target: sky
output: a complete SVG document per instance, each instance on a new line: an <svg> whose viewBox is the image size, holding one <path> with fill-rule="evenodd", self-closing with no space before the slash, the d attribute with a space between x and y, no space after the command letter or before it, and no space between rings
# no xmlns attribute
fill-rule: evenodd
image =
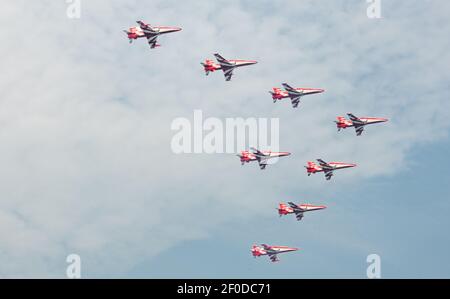
<svg viewBox="0 0 450 299"><path fill-rule="evenodd" d="M367 255L379 254L383 278L450 278L450 238L446 231L450 224L449 180L450 74L450 22L447 15L450 4L436 0L381 0L382 19L369 19L365 13L369 4L363 0L277 1L157 1L81 0L81 18L68 18L66 1L14 1L3 4L0 13L1 61L0 104L0 278L66 278L67 256L73 253L80 255L84 278L366 278ZM255 165L242 166L233 154L176 154L171 151L172 121L179 117L191 119L198 108L207 117L280 118L280 148L293 154L262 171ZM123 31L140 19L156 25L182 26L182 31L159 38L162 47L151 51L143 39L129 45ZM217 51L227 58L255 59L259 64L236 71L232 81L227 83L219 72L206 77L199 63ZM326 89L326 93L304 99L299 109L292 109L288 102L273 103L267 91L283 82L293 85ZM358 139L352 130L337 133L333 120L349 111L357 115L387 117L389 123L369 127ZM356 163L359 167L339 172L327 183L320 173L307 178L303 165L315 158ZM282 201L307 202L328 205L326 210L306 215L300 224L291 217L279 218L274 208ZM273 264L264 257L253 259L249 248L255 243L301 247L298 252L280 256L282 262Z"/></svg>

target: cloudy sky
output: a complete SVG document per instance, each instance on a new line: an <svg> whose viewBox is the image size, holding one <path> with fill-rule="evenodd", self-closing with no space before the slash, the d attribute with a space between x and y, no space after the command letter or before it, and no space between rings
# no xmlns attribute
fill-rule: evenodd
<svg viewBox="0 0 450 299"><path fill-rule="evenodd" d="M76 253L82 258L82 277L223 278L366 278L366 257L374 252L381 257L382 277L423 278L450 277L449 197L450 57L449 3L437 0L382 0L382 19L368 19L366 0L274 1L157 1L81 0L81 18L67 18L67 1L5 1L0 12L1 61L0 88L0 277L65 277L67 254ZM194 109L201 109L205 117L280 118L280 148L294 154L261 172L255 164L242 167L233 154L173 154L171 122L178 117L192 119ZM184 31L159 38L162 47L151 51L143 39L129 45L123 31L140 18L152 24L181 26ZM260 64L236 71L232 81L227 83L219 72L205 77L199 62L217 52L228 58L256 59ZM281 83L327 89L324 94L304 99L299 109L293 110L287 101L273 104L267 91ZM361 138L349 130L338 134L332 120L346 113L390 118L388 124L369 127ZM358 168L339 172L329 183L320 174L308 178L302 165L314 158L358 163ZM327 205L329 209L306 216L300 224L290 217L279 219L274 209L280 201L308 202ZM266 258L252 259L249 249L254 242L301 247L301 251L281 257L281 263L271 264Z"/></svg>

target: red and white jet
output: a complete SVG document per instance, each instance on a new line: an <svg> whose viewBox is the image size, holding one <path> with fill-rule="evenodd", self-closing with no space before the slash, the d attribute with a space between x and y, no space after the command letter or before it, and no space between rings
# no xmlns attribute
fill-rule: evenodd
<svg viewBox="0 0 450 299"><path fill-rule="evenodd" d="M215 63L213 60L207 59L201 64L204 68L205 73L207 76L211 72L218 70L223 70L226 81L230 81L233 75L234 68L245 66L252 65L257 63L257 61L251 60L228 60L222 57L220 54L216 53L215 56L218 63Z"/></svg>
<svg viewBox="0 0 450 299"><path fill-rule="evenodd" d="M273 263L274 262L278 262L279 260L277 256L278 254L296 251L300 249L291 247L283 246L271 246L264 244L259 245L261 246L253 245L251 250L252 254L255 258L261 256L267 255Z"/></svg>
<svg viewBox="0 0 450 299"><path fill-rule="evenodd" d="M240 158L241 162L241 165L244 165L245 163L249 163L253 161L258 161L261 170L265 169L267 165L268 160L273 158L277 158L287 156L291 155L290 154L289 152L279 152L263 151L259 151L259 150L255 148L251 148L251 151L241 151L241 155L236 155Z"/></svg>
<svg viewBox="0 0 450 299"><path fill-rule="evenodd" d="M354 127L356 131L356 135L359 136L363 133L365 125L366 126L367 125L379 123L386 122L389 120L385 118L367 117L357 117L351 113L348 113L349 120L341 116L337 117L337 121L335 121L339 132L341 129L345 129L349 127Z"/></svg>
<svg viewBox="0 0 450 299"><path fill-rule="evenodd" d="M161 35L179 31L183 29L178 27L168 26L152 26L141 21L136 22L140 25L133 27L123 31L127 34L130 44L134 40L145 37L147 39L151 49L161 46L157 42L158 35Z"/></svg>
<svg viewBox="0 0 450 299"><path fill-rule="evenodd" d="M292 103L293 108L297 108L300 102L301 97L303 96L315 94L322 93L326 90L322 89L314 88L294 88L287 84L288 83L284 83L282 84L285 89L284 92L282 89L278 88L273 88L273 91L269 91L269 92L272 96L273 102L275 103L279 100L285 99L286 98L290 98Z"/></svg>
<svg viewBox="0 0 450 299"><path fill-rule="evenodd" d="M318 206L310 204L302 204L298 205L292 202L288 202L288 205L281 203L279 204L278 211L280 217L286 215L291 214L295 214L298 221L302 220L303 217L305 212L317 211L318 210L326 209L326 206Z"/></svg>
<svg viewBox="0 0 450 299"><path fill-rule="evenodd" d="M338 162L332 162L328 163L321 159L317 159L318 163L319 161L319 165L318 165L313 162L309 161L305 167L306 167L308 176L317 172L324 172L325 174L326 180L330 180L333 175L333 171L340 169L355 167L357 165L355 164L346 163Z"/></svg>

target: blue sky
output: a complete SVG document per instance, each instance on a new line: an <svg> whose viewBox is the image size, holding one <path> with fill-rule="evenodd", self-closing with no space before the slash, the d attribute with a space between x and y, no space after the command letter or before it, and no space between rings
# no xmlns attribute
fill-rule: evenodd
<svg viewBox="0 0 450 299"><path fill-rule="evenodd" d="M82 277L212 277L365 278L367 254L376 253L381 256L383 277L449 277L448 196L448 131L450 127L450 99L449 4L436 0L414 1L382 0L382 20L367 19L367 1L226 1L82 1L81 19L68 19L65 1L13 1L2 7L0 37L8 42L0 49L4 70L0 82L0 182L0 277L65 277L67 254L76 253L82 257ZM294 154L262 172L254 165L241 166L234 155L219 154L177 155L171 151L172 121L178 117L192 118L194 109L202 109L204 117L279 117L281 149ZM139 18L154 24L181 26L184 31L160 38L161 47L151 52L142 40L129 45L123 32ZM225 82L218 72L205 77L199 63L217 51L227 58L257 59L259 64L236 72L232 82ZM296 111L286 102L273 104L267 91L281 83L326 89L326 93L305 100ZM357 115L388 117L389 123L368 128L360 139L350 130L337 134L333 119L350 111ZM330 183L320 175L307 177L303 165L315 158L358 163L358 168L337 173ZM274 208L281 201L324 203L329 209L306 216L301 224L290 218L279 219ZM254 242L301 247L300 252L282 256L280 264L271 264L265 258L253 259L248 251ZM25 36L10 28L23 28L24 20L33 26Z"/></svg>
<svg viewBox="0 0 450 299"><path fill-rule="evenodd" d="M450 221L447 216L450 205L448 201L450 173L444 169L437 174L429 170L429 165L438 165L445 161L450 144L447 139L429 146L420 146L409 153L407 158L414 161L414 170L399 173L397 179L387 178L377 178L337 193L328 195L325 201L331 207L320 215L307 215L304 223L299 224L293 219L279 220L277 215L236 223L231 223L214 231L209 239L185 242L169 250L155 259L143 262L128 273L129 277L176 278L183 277L220 278L365 278L367 265L366 256L372 253L380 254L382 262L382 278L448 278L450 258L448 254L450 239L446 231ZM301 254L283 257L283 263L275 265L251 258L248 246L249 239L265 239L269 234L271 239L282 240L302 247ZM346 240L351 239L367 246L367 250L349 250L340 242L321 240L311 235L317 233L318 225L326 217L333 221L324 220L328 225L325 229L336 238ZM334 228L341 227L341 223L345 223L345 230ZM340 206L335 206L338 200Z"/></svg>

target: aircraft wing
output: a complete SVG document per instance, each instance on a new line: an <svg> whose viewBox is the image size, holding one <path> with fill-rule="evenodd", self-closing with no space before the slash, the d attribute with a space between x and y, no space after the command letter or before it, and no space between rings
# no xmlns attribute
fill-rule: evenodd
<svg viewBox="0 0 450 299"><path fill-rule="evenodd" d="M271 260L273 262L277 262L278 260L277 256L278 252L274 250L273 250L271 246L265 244L261 244L261 245L264 249Z"/></svg>
<svg viewBox="0 0 450 299"><path fill-rule="evenodd" d="M267 159L258 159L258 162L261 170L264 170L266 168L267 164Z"/></svg>
<svg viewBox="0 0 450 299"><path fill-rule="evenodd" d="M263 244L260 245L264 248L264 250L268 251L266 250L272 250L272 249L269 245Z"/></svg>
<svg viewBox="0 0 450 299"><path fill-rule="evenodd" d="M225 66L232 67L235 66L227 60L228 59L223 58L220 54L216 53L214 55L216 59L221 66Z"/></svg>
<svg viewBox="0 0 450 299"><path fill-rule="evenodd" d="M269 255L270 260L273 262L278 262L279 260L276 254L271 254L273 255Z"/></svg>
<svg viewBox="0 0 450 299"><path fill-rule="evenodd" d="M266 156L264 153L257 149L253 147L249 148L252 150L255 155L260 156Z"/></svg>
<svg viewBox="0 0 450 299"><path fill-rule="evenodd" d="M151 28L149 25L144 22L140 20L135 22L140 26L140 28L143 30L147 30L145 29Z"/></svg>
<svg viewBox="0 0 450 299"><path fill-rule="evenodd" d="M354 128L355 126L356 135L359 136L363 133L364 129L364 126L360 125L355 125Z"/></svg>
<svg viewBox="0 0 450 299"><path fill-rule="evenodd" d="M157 47L157 39L158 35L150 35L146 34L146 36L148 43L149 44L151 49L153 49Z"/></svg>
<svg viewBox="0 0 450 299"><path fill-rule="evenodd" d="M160 33L159 29L156 29L147 24L142 21L137 21L137 22L145 35L151 48L152 49L153 49L158 46L157 43L157 38Z"/></svg>
<svg viewBox="0 0 450 299"><path fill-rule="evenodd" d="M357 117L351 113L347 113L347 114L351 121L355 121L360 122L361 120Z"/></svg>
<svg viewBox="0 0 450 299"><path fill-rule="evenodd" d="M297 220L299 221L303 218L304 214L304 210L294 203L292 202L288 202L288 204L293 210L296 215Z"/></svg>
<svg viewBox="0 0 450 299"><path fill-rule="evenodd" d="M160 34L160 30L156 28L154 28L147 24L142 21L137 21L137 22L144 33L146 35L158 35Z"/></svg>
<svg viewBox="0 0 450 299"><path fill-rule="evenodd" d="M261 170L265 169L267 165L267 162L270 157L257 149L253 147L251 147L251 149L253 153L259 164Z"/></svg>
<svg viewBox="0 0 450 299"><path fill-rule="evenodd" d="M317 160L322 168L327 169L333 169L333 167L323 160L321 159L317 159Z"/></svg>
<svg viewBox="0 0 450 299"><path fill-rule="evenodd" d="M363 125L364 124L364 120L363 122L362 120L351 113L347 113L347 114L349 118L355 126L359 125Z"/></svg>
<svg viewBox="0 0 450 299"><path fill-rule="evenodd" d="M222 70L223 70L226 81L230 81L233 75L233 72L234 68L232 67L227 68L227 67L222 66Z"/></svg>
<svg viewBox="0 0 450 299"><path fill-rule="evenodd" d="M325 174L326 179L329 180L330 180L333 175L333 173L334 167L333 167L323 160L321 159L317 159L317 160L322 168Z"/></svg>
<svg viewBox="0 0 450 299"><path fill-rule="evenodd" d="M302 211L302 210L299 206L292 202L288 202L288 205L293 209L295 210L293 211L297 210Z"/></svg>
<svg viewBox="0 0 450 299"><path fill-rule="evenodd" d="M282 83L282 85L287 92L297 92L293 87L286 83Z"/></svg>
<svg viewBox="0 0 450 299"><path fill-rule="evenodd" d="M296 213L296 217L297 221L301 221L304 216L304 213L302 212L296 212L295 215Z"/></svg>
<svg viewBox="0 0 450 299"><path fill-rule="evenodd" d="M235 65L227 60L228 59L223 58L220 54L216 53L214 55L216 59L220 65L224 73L224 74L226 81L230 81L233 75L233 72Z"/></svg>
<svg viewBox="0 0 450 299"><path fill-rule="evenodd" d="M288 202L288 205L295 210L296 209L300 209L300 207L294 203L292 202Z"/></svg>
<svg viewBox="0 0 450 299"><path fill-rule="evenodd" d="M303 94L303 93L295 89L288 84L286 83L282 83L282 85L284 88L288 93L289 97L290 97L293 108L297 108L300 102L300 99Z"/></svg>
<svg viewBox="0 0 450 299"><path fill-rule="evenodd" d="M301 96L300 96L293 98L291 96L291 100L292 106L293 108L297 108L300 102L300 100Z"/></svg>
<svg viewBox="0 0 450 299"><path fill-rule="evenodd" d="M330 180L333 175L333 171L331 170L326 170L324 169L325 176L326 180Z"/></svg>

